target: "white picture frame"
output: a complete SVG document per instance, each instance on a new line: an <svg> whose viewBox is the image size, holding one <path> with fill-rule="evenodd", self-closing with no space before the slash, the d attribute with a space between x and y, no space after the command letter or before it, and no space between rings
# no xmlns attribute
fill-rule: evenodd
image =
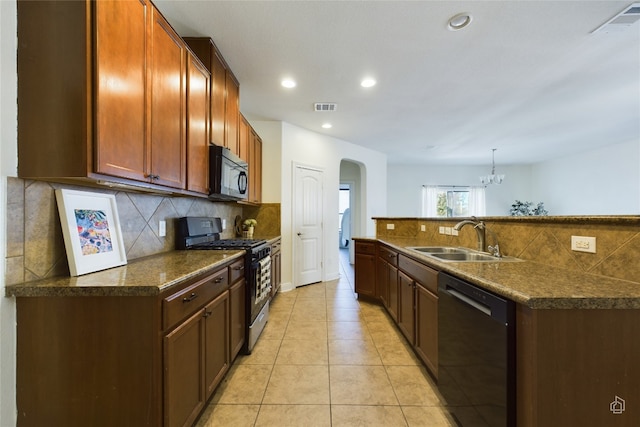
<svg viewBox="0 0 640 427"><path fill-rule="evenodd" d="M77 276L126 264L127 262L115 197L115 195L62 189L55 191L69 267L71 276Z"/></svg>

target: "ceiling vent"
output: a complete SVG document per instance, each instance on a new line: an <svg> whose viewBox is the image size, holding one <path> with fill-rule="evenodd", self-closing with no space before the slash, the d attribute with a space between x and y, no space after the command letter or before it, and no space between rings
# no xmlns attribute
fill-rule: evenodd
<svg viewBox="0 0 640 427"><path fill-rule="evenodd" d="M317 112L333 112L337 110L337 104L335 103L315 103L314 106L314 110Z"/></svg>
<svg viewBox="0 0 640 427"><path fill-rule="evenodd" d="M640 20L640 3L633 3L624 10L596 29L592 33L602 32L606 33L622 31L633 25Z"/></svg>

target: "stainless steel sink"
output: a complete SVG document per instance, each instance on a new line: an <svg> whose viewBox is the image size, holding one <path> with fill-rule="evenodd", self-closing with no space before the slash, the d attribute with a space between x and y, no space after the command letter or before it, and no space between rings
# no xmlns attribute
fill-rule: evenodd
<svg viewBox="0 0 640 427"><path fill-rule="evenodd" d="M521 261L520 259L512 257L496 257L487 253L479 252L468 248L452 247L426 246L424 247L409 247L407 248L421 253L429 257L446 262L510 262Z"/></svg>
<svg viewBox="0 0 640 427"><path fill-rule="evenodd" d="M461 248L447 247L440 247L431 246L427 247L412 247L408 248L421 252L434 254L438 253L443 254L458 254L467 253L467 251Z"/></svg>
<svg viewBox="0 0 640 427"><path fill-rule="evenodd" d="M500 258L491 255L487 255L479 253L462 253L431 253L430 256L447 261L472 261L476 262L481 261L500 261Z"/></svg>

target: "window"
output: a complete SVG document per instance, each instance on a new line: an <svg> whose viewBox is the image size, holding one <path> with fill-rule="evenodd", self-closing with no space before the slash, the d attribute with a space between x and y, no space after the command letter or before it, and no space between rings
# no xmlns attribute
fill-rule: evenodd
<svg viewBox="0 0 640 427"><path fill-rule="evenodd" d="M485 192L484 187L431 186L423 186L422 191L422 216L427 217L453 217L482 216L486 215Z"/></svg>

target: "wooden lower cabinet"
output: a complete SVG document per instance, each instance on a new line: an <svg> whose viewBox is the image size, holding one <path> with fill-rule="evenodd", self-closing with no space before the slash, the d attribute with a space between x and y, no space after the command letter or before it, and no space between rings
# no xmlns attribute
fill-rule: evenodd
<svg viewBox="0 0 640 427"><path fill-rule="evenodd" d="M397 321L398 317L399 307L399 276L398 269L391 265L389 265L388 272L388 291L389 296L388 305L386 305L387 310L392 318L393 320Z"/></svg>
<svg viewBox="0 0 640 427"><path fill-rule="evenodd" d="M415 296L415 343L414 348L419 357L435 377L438 378L438 297L419 283L417 282Z"/></svg>
<svg viewBox="0 0 640 427"><path fill-rule="evenodd" d="M206 320L203 313L199 311L175 329L164 338L164 426L177 426L190 425L196 418L203 407L206 400L203 381L205 374L205 326Z"/></svg>
<svg viewBox="0 0 640 427"><path fill-rule="evenodd" d="M640 309L532 309L519 304L516 307L516 387L517 427L555 426L634 427L639 425L640 415L640 335Z"/></svg>
<svg viewBox="0 0 640 427"><path fill-rule="evenodd" d="M229 288L231 313L230 318L230 359L232 362L243 347L245 340L245 333L246 321L245 317L246 311L245 303L246 287L246 281L243 277Z"/></svg>
<svg viewBox="0 0 640 427"><path fill-rule="evenodd" d="M231 365L232 346L241 347L244 340L244 271L232 269L237 260L172 287L159 295L141 296L53 296L16 298L17 314L17 426L107 427L112 426L168 427L191 426ZM230 277L236 281L229 287Z"/></svg>
<svg viewBox="0 0 640 427"><path fill-rule="evenodd" d="M413 345L415 341L414 332L415 327L414 296L415 283L411 277L410 277L401 271L398 274L399 302L399 307L397 319L397 325L409 343Z"/></svg>
<svg viewBox="0 0 640 427"><path fill-rule="evenodd" d="M375 281L376 285L376 297L385 307L388 305L389 295L389 286L388 279L389 263L379 257L376 264L376 277Z"/></svg>
<svg viewBox="0 0 640 427"><path fill-rule="evenodd" d="M372 242L367 242L355 241L355 292L360 296L370 297L375 298L376 294L376 243Z"/></svg>
<svg viewBox="0 0 640 427"><path fill-rule="evenodd" d="M229 290L221 295L207 305L204 309L205 328L204 332L205 336L204 349L204 363L205 369L204 382L206 394L205 400L209 398L228 370L231 363L229 346L230 338L230 305Z"/></svg>
<svg viewBox="0 0 640 427"><path fill-rule="evenodd" d="M179 326L164 338L164 371L165 409L164 414L166 427L192 425L203 408L205 403L230 367L228 346L229 338L229 292L225 291Z"/></svg>
<svg viewBox="0 0 640 427"><path fill-rule="evenodd" d="M17 396L17 427L61 426L70 427L146 426L154 427L163 425L162 386L162 341L160 337L161 316L157 297L87 296L65 297L54 296L50 297L16 297L17 317L16 392Z"/></svg>
<svg viewBox="0 0 640 427"><path fill-rule="evenodd" d="M271 287L272 285L271 294L271 298L273 298L281 288L282 278L282 268L281 239L279 238L273 242L271 246Z"/></svg>

